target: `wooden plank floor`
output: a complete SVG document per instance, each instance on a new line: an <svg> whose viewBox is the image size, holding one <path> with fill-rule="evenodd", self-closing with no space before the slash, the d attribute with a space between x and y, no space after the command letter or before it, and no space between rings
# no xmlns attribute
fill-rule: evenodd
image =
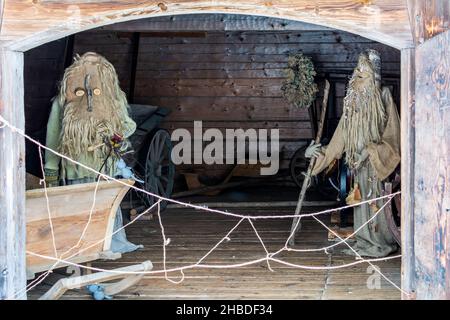
<svg viewBox="0 0 450 320"><path fill-rule="evenodd" d="M148 275L136 286L115 296L115 299L400 299L400 292L381 277L379 289L369 289L367 283L370 276L374 277L366 262L345 269L323 270L309 270L294 268L271 262L272 271L268 270L266 261L249 266L224 269L208 269L198 268L185 270L185 280L179 284L174 284L164 279L164 274ZM184 266L194 264L204 255L237 223L239 219L187 209L171 209L163 212L162 217L166 235L170 240L167 250L167 268ZM144 249L124 255L120 260L103 262L95 261L94 266L109 269L151 260L154 265L154 270L162 270L162 238L158 219L148 221L140 221L127 228L129 241L145 245ZM245 221L230 235L230 240L222 244L203 261L204 264L235 264L265 257L265 252L249 223ZM278 257L292 263L311 266L333 266L354 262L355 258L344 255L341 251L346 246L340 245L327 254L323 252L298 253L294 252L283 252ZM291 220L287 219L270 219L253 222L269 251L273 252L282 247L289 233ZM327 240L327 231L312 219L304 219L302 230L297 237L297 248L318 248L331 244ZM382 272L398 286L400 282L400 259L375 263ZM275 214L292 214L294 208L232 210L239 213L264 215ZM83 290L71 290L62 299L91 299ZM36 298L50 286L44 283L30 293L29 299ZM169 273L170 278L176 280L180 279L180 272ZM329 216L322 221L329 222Z"/></svg>

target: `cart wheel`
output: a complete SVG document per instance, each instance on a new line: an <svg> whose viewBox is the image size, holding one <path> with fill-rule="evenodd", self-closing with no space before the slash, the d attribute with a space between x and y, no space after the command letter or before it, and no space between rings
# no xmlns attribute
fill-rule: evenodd
<svg viewBox="0 0 450 320"><path fill-rule="evenodd" d="M290 173L293 180L298 187L302 187L302 185L304 178L303 174L307 171L309 164L309 159L306 158L304 154L308 146L309 145L305 145L297 150L291 159L289 167L290 169Z"/></svg>
<svg viewBox="0 0 450 320"><path fill-rule="evenodd" d="M171 159L172 144L169 133L165 130L161 129L157 129L151 139L146 156L145 163L144 189L154 194L167 198L171 197L174 181L175 167ZM144 196L148 206L153 205L157 200L157 198L149 195ZM168 201L162 201L160 205L163 210L166 206Z"/></svg>

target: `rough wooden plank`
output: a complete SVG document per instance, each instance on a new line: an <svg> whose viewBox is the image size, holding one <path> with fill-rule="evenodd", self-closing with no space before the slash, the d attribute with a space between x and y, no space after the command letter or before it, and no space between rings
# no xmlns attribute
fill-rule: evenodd
<svg viewBox="0 0 450 320"><path fill-rule="evenodd" d="M25 50L62 37L84 30L114 23L164 15L169 15L214 12L247 14L283 18L326 26L362 35L368 38L399 48L411 46L412 40L406 4L404 0L387 1L381 0L367 1L325 0L313 4L308 0L277 1L253 0L241 1L203 2L196 0L185 1L171 0L160 3L152 1L133 2L121 0L102 2L88 2L75 4L68 0L31 2L23 0L9 0L5 8L4 17L4 25L0 39L3 44L17 50Z"/></svg>
<svg viewBox="0 0 450 320"><path fill-rule="evenodd" d="M232 31L221 30L213 32L203 32L201 37L197 37L189 36L191 33L176 33L172 32L160 33L149 33L141 32L143 44L159 43L166 44L176 43L181 44L217 44L236 43L263 44L267 42L271 44L290 43L290 44L315 43L351 43L355 42L368 43L374 43L374 41L365 38L358 35L338 30L320 31L248 31L245 30ZM101 46L108 45L116 39L122 43L129 43L132 36L132 32L112 31L102 31L100 28L84 32L90 36L80 40L83 45L90 45L95 44Z"/></svg>
<svg viewBox="0 0 450 320"><path fill-rule="evenodd" d="M329 28L322 26L296 21L279 19L280 18L268 18L257 16L228 15L220 14L214 15L202 14L198 14L194 16L190 15L170 16L165 16L161 17L144 19L102 27L103 30L127 31L131 32L164 31L220 31L225 30L229 31L252 30L262 31L285 30L307 31L330 30Z"/></svg>
<svg viewBox="0 0 450 320"><path fill-rule="evenodd" d="M356 42L365 43L376 43L373 41L357 35L338 30L320 31L256 31L238 30L240 31L226 31L206 32L203 37L185 37L181 35L177 37L162 36L158 37L143 37L143 44L150 44L153 42L164 44L178 43L179 44L213 44L217 45L231 43L237 44L241 43L256 44L265 44L263 43L278 44L288 43L290 44L317 43L352 43ZM118 30L117 34L121 38L122 33ZM101 33L101 31L94 31L91 33Z"/></svg>
<svg viewBox="0 0 450 320"><path fill-rule="evenodd" d="M265 68L266 63L246 63L242 64L238 63L211 63L206 66L195 62L190 64L186 63L181 63L159 64L153 63L149 64L143 63L139 66L141 73L141 81L145 79L176 79L180 78L187 79L196 79L200 78L217 79L223 79L227 78L231 79L242 78L280 78L285 77L285 71L287 64L281 63L285 68ZM355 62L346 63L324 62L317 65L315 68L318 74L331 73L340 74L343 79L347 78L353 71L355 66ZM399 78L400 74L399 66L399 62L384 63L382 77L394 77ZM256 68L250 68L253 64Z"/></svg>
<svg viewBox="0 0 450 320"><path fill-rule="evenodd" d="M170 121L180 119L187 121L201 120L206 121L222 121L225 119L230 120L232 116L236 120L261 121L272 119L273 121L304 120L310 120L307 111L292 107L281 97L274 98L252 97L198 97L150 96L148 97L142 96L136 98L136 103L162 106L172 109L172 113L164 121Z"/></svg>
<svg viewBox="0 0 450 320"><path fill-rule="evenodd" d="M425 1L419 0L407 0L409 14L413 38L416 44L420 44L433 37L450 29L450 2L445 0L429 0Z"/></svg>
<svg viewBox="0 0 450 320"><path fill-rule="evenodd" d="M110 250L111 238L110 236L113 230L115 216L119 205L129 188L117 182L100 182L97 187L97 183L93 183L49 188L47 192L50 211L52 216L56 250L59 254L74 255L83 262L90 261L85 258L97 253ZM42 188L26 191L27 239L26 243L28 251L50 256L54 256L53 240L51 236L51 229L49 224L45 193ZM27 267L35 271L43 271L55 262L47 259L27 254ZM86 232L84 237L77 250L82 250L100 241L101 242L79 254L73 249L68 251L78 243L81 234L90 218L90 225ZM97 189L94 207L93 205L94 197L92 192ZM123 180L122 182L132 185L133 181Z"/></svg>
<svg viewBox="0 0 450 320"><path fill-rule="evenodd" d="M277 61L270 61L271 56L267 61L260 61L256 62L248 61L234 61L229 58L228 61L206 61L202 63L198 61L167 61L163 62L141 61L137 67L140 72L154 73L159 78L173 78L173 74L178 78L202 78L207 77L216 78L219 74L231 78L243 78L238 74L246 74L248 77L252 75L264 77L285 77L283 70L287 68L287 55L285 60ZM338 61L315 60L315 68L320 78L324 78L327 72L331 82L332 80L347 80L353 71L357 63L356 60L343 61L343 58L337 58L331 57L331 60L336 60ZM399 59L392 62L387 61L383 63L382 75L385 77L398 78L400 73L399 62L400 64L400 54ZM118 61L118 69L122 68L122 63Z"/></svg>
<svg viewBox="0 0 450 320"><path fill-rule="evenodd" d="M399 57L398 50L392 48L380 43L361 43L357 41L349 43L344 43L336 42L332 43L320 42L290 43L286 43L274 45L270 41L270 33L267 36L267 43L255 44L244 42L238 43L216 44L181 44L177 43L171 44L159 44L154 42L147 44L142 44L140 48L140 52L146 55L158 56L165 53L175 54L188 52L198 54L214 54L218 53L225 54L260 54L269 55L294 53L300 50L305 54L310 55L325 54L329 56L336 54L343 55L349 55L358 54L366 49L371 48L380 52L383 61L393 62L398 61Z"/></svg>
<svg viewBox="0 0 450 320"><path fill-rule="evenodd" d="M248 63L255 62L259 63L264 62L279 63L286 62L289 54L294 53L300 50L300 47L298 49L276 54L264 54L256 53L242 54L238 53L234 54L212 53L208 53L204 54L195 52L191 55L187 55L182 53L166 53L162 52L158 54L153 55L152 61L139 60L142 62L172 63L187 62L197 62L202 61L206 63L221 62L231 62ZM369 47L364 45L364 49L358 50L353 50L349 49L333 52L321 54L320 52L311 53L314 63L331 62L347 63L354 61L356 62L361 51ZM391 60L391 62L399 61L400 55L398 55L398 60ZM142 54L140 57L146 58ZM308 51L304 53L308 55Z"/></svg>
<svg viewBox="0 0 450 320"><path fill-rule="evenodd" d="M135 88L136 96L144 96L147 92L155 96L228 96L253 97L256 93L261 97L280 97L281 93L281 86L284 79L184 79L166 80L162 79L157 82L139 82Z"/></svg>
<svg viewBox="0 0 450 320"><path fill-rule="evenodd" d="M450 299L450 256L448 252L450 245L450 178L450 78L448 70L450 63L450 31L446 31L426 41L416 49L415 134L414 189L414 245L417 299Z"/></svg>
<svg viewBox="0 0 450 320"><path fill-rule="evenodd" d="M414 183L415 140L415 87L416 83L415 64L415 49L402 49L401 90L401 175L402 205L401 210L402 262L402 289L411 294L415 290L414 281L414 195L415 188ZM410 297L403 296L404 300Z"/></svg>
<svg viewBox="0 0 450 320"><path fill-rule="evenodd" d="M310 137L311 133L311 125L309 121L285 121L281 122L273 121L247 121L249 120L239 121L237 119L231 123L226 121L203 121L202 126L203 130L207 130L209 128L218 128L224 135L226 129L234 129L232 130L241 129L245 130L252 129L258 130L261 129L265 129L269 130L278 128L280 139L297 139L304 136ZM193 135L194 122L188 121L174 121L170 123L162 123L161 127L172 131L178 128L185 128Z"/></svg>
<svg viewBox="0 0 450 320"><path fill-rule="evenodd" d="M285 165L284 160L287 160L288 164L293 155L298 149L306 144L313 137L309 132L307 136L305 132L305 137L309 137L302 140L295 138L288 140L286 138L280 139L279 143L280 155L280 160L283 162L279 165ZM203 148L210 142L196 141L192 139L191 141L191 145L194 145L194 143L199 143L203 146L202 151L199 152L199 156L203 154ZM205 168L210 168L211 172L220 167L215 168L211 164ZM191 150L192 158L196 154L196 150ZM245 151L248 152L249 150L249 145L245 145ZM236 153L237 146L235 145L233 149ZM224 171L229 170L227 166L225 166ZM177 169L181 170L182 166ZM252 147L256 147L256 145L252 145ZM274 183L276 181L271 181Z"/></svg>
<svg viewBox="0 0 450 320"><path fill-rule="evenodd" d="M221 202L211 202L199 204L197 205L203 206L207 206L211 208L252 208L257 207L255 208L278 207L291 207L295 206L297 202L293 201L273 201L269 202L237 202L233 203ZM320 207L327 206L335 205L337 201L304 201L305 206L315 207L316 206ZM173 208L182 208L186 206L177 204L169 204L168 207Z"/></svg>
<svg viewBox="0 0 450 320"><path fill-rule="evenodd" d="M3 22L3 18L4 2L6 0L0 0L0 33L2 28Z"/></svg>
<svg viewBox="0 0 450 320"><path fill-rule="evenodd" d="M25 287L26 283L25 260L25 234L26 230L25 215L25 157L24 138L20 136L9 128L0 128L0 251L0 299L11 298L17 292ZM0 50L0 115L20 129L24 130L23 77L23 53ZM15 298L26 299L26 294L23 292Z"/></svg>

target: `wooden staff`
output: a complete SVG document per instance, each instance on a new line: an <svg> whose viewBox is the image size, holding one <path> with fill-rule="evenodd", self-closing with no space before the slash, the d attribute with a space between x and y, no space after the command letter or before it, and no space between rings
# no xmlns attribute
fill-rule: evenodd
<svg viewBox="0 0 450 320"><path fill-rule="evenodd" d="M306 192L309 186L311 178L312 171L314 167L316 162L316 158L312 157L307 170L302 186L297 205L295 212L295 216L299 215L302 207ZM318 131L315 140L315 144L320 143L322 135L324 125L329 93L330 87L328 80L325 80L325 84L324 95L322 104L321 115ZM294 217L293 222L291 228L291 233L288 242L291 246L295 244L295 234L301 226L300 217Z"/></svg>

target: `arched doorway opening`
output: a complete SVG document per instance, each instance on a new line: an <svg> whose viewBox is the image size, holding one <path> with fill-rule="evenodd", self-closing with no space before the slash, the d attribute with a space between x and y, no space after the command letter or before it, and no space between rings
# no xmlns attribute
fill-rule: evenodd
<svg viewBox="0 0 450 320"><path fill-rule="evenodd" d="M384 59L386 66L391 63L390 67L385 69L385 78L396 90L397 102L399 99L400 55L398 51L362 38L335 30L302 25L310 31L306 37L308 30L296 31L287 27L290 22L276 21L279 29L271 27L271 23L255 22L263 36L256 29L242 33L242 26L228 32L224 30L209 30L210 34L217 32L212 37L202 34L201 29L186 31L186 24L183 30L166 30L168 25L172 25L183 21L181 17L173 20L168 16L152 21L165 26L158 29L127 29L122 25L75 35L74 46L80 51L99 51L110 59L121 70L123 88L134 92L133 100L137 103L164 104L173 108L174 115L167 124L169 129L184 125L196 119L187 117L201 110L199 118L217 124L217 122L240 122L239 127L248 122L260 122L256 125L269 127L281 126L286 132L285 141L290 142L297 139L304 142L312 137L312 127L300 127L299 123L310 122L307 114L297 112L284 105L280 105L281 99L273 100L273 87L279 86L279 79L289 53L301 49L315 57L323 77L329 77L333 70L338 73L334 75L335 92L334 97L335 117L339 116L338 108L342 100L347 78L353 68L359 51L372 46L378 46L388 59ZM133 65L133 38L135 32L146 33L139 43L144 51L137 50L137 59ZM206 89L219 93L212 101L210 96L201 94ZM59 48L68 53L69 39L65 39ZM134 71L139 70L134 81L139 87L130 85L134 64ZM55 61L59 62L59 71L67 63L60 60L61 55L56 54ZM209 63L217 64L213 67L205 68L205 55L209 55ZM248 97L259 96L270 101L250 101ZM231 105L244 110L240 115L233 110L226 109ZM260 109L269 113L264 117L258 118ZM46 50L55 54L58 42L51 48ZM126 62L121 64L120 54L127 57ZM147 83L158 83L158 87L148 87ZM181 68L182 63L191 64L190 68ZM239 69L236 65L248 65L247 69ZM160 68L172 62L172 68ZM192 67L195 63L202 64L201 68ZM242 60L226 60L236 56ZM234 64L234 68L219 64ZM238 101L231 102L230 94ZM273 31L263 30L264 25ZM338 59L323 58L328 55ZM266 60L269 54L274 60ZM347 53L342 57L342 49ZM288 122L289 127L282 127ZM218 22L223 23L219 17Z"/></svg>

